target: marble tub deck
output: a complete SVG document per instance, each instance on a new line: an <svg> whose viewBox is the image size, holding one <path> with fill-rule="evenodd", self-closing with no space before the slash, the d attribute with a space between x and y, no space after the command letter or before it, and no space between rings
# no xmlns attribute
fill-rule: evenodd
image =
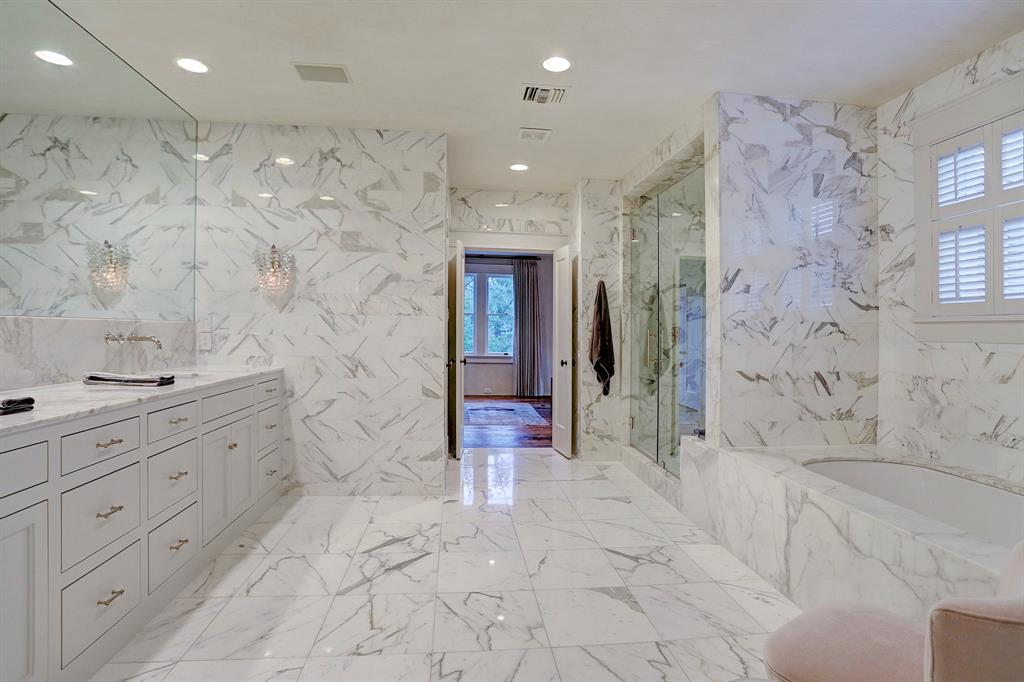
<svg viewBox="0 0 1024 682"><path fill-rule="evenodd" d="M248 680L565 680L723 680L765 676L760 656L766 635L798 614L800 610L695 526L621 465L570 462L550 450L483 449L467 451L461 462L448 461L447 495L430 497L285 497L233 544L92 679L99 681Z"/></svg>

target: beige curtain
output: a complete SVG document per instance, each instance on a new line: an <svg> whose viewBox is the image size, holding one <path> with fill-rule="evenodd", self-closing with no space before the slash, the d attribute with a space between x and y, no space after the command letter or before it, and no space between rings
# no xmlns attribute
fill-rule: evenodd
<svg viewBox="0 0 1024 682"><path fill-rule="evenodd" d="M515 348L514 361L516 380L516 395L520 397L542 396L546 394L543 372L543 336L537 263L531 260L517 259L513 262L513 279L515 298Z"/></svg>

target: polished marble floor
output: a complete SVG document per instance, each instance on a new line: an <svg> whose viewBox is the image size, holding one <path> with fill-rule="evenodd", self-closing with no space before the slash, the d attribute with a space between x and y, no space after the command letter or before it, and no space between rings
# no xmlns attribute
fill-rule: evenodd
<svg viewBox="0 0 1024 682"><path fill-rule="evenodd" d="M94 680L179 681L240 680L469 681L727 680L764 677L760 656L765 636L800 611L619 464L578 463L545 449L468 449L461 462L449 461L446 497L285 497L214 562L100 672Z"/></svg>

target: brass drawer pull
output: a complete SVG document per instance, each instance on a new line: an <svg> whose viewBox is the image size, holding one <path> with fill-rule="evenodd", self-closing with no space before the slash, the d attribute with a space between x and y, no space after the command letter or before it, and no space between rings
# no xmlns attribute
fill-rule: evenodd
<svg viewBox="0 0 1024 682"><path fill-rule="evenodd" d="M189 417L180 417L168 420L169 425L176 426L180 424L185 423L189 421Z"/></svg>
<svg viewBox="0 0 1024 682"><path fill-rule="evenodd" d="M189 543L189 538L179 539L177 543L168 547L171 550L179 550L185 545Z"/></svg>
<svg viewBox="0 0 1024 682"><path fill-rule="evenodd" d="M109 512L100 512L96 513L96 518L108 519L109 518L116 513L124 509L124 505L118 505L116 506L111 506Z"/></svg>
<svg viewBox="0 0 1024 682"><path fill-rule="evenodd" d="M264 474L268 477L271 477L275 475L279 471L276 469L272 469L268 471Z"/></svg>
<svg viewBox="0 0 1024 682"><path fill-rule="evenodd" d="M125 589L119 589L110 591L112 596L105 600L97 600L97 605L106 607L112 604L112 602L125 593Z"/></svg>
<svg viewBox="0 0 1024 682"><path fill-rule="evenodd" d="M266 394L267 393L276 393L278 389L274 388L269 388L269 387L265 389Z"/></svg>
<svg viewBox="0 0 1024 682"><path fill-rule="evenodd" d="M276 429L278 425L276 423L272 423L265 426L266 431L267 430L271 430Z"/></svg>
<svg viewBox="0 0 1024 682"><path fill-rule="evenodd" d="M232 443L228 443L227 448L229 450L233 450L238 448L239 444L236 442L230 442Z"/></svg>
<svg viewBox="0 0 1024 682"><path fill-rule="evenodd" d="M176 481L188 475L189 471L179 471L175 474L169 475L169 480Z"/></svg>
<svg viewBox="0 0 1024 682"><path fill-rule="evenodd" d="M96 449L105 449L117 445L124 443L124 438L114 438L109 441L105 443L96 443Z"/></svg>

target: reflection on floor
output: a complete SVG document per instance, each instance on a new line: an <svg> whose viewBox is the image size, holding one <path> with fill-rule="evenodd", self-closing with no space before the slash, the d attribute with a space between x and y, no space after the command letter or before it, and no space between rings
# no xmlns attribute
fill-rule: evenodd
<svg viewBox="0 0 1024 682"><path fill-rule="evenodd" d="M798 613L798 609L618 464L592 464L566 460L551 450L467 449L461 461L450 460L445 497L284 497L98 674L96 680L521 680L728 680L765 675L759 658L766 635Z"/></svg>
<svg viewBox="0 0 1024 682"><path fill-rule="evenodd" d="M549 447L551 443L551 397L523 398L500 396L466 396L463 436L463 447L474 448L499 447L504 448L530 448Z"/></svg>

